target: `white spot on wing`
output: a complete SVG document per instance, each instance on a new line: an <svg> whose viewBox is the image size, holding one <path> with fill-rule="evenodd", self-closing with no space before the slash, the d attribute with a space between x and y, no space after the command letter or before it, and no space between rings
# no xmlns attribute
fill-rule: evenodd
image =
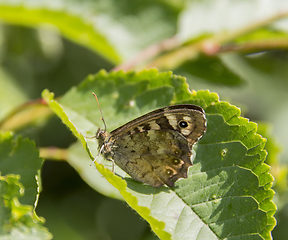
<svg viewBox="0 0 288 240"><path fill-rule="evenodd" d="M184 120L188 122L191 122L191 118L188 116L184 116L183 119Z"/></svg>
<svg viewBox="0 0 288 240"><path fill-rule="evenodd" d="M165 116L168 120L170 125L176 130L177 128L177 123L178 125L177 120L177 119L175 115L171 114L164 114Z"/></svg>
<svg viewBox="0 0 288 240"><path fill-rule="evenodd" d="M188 129L181 129L181 133L186 136L190 134L192 132Z"/></svg>
<svg viewBox="0 0 288 240"><path fill-rule="evenodd" d="M160 126L154 121L153 121L149 123L151 129L155 130L159 130L160 128Z"/></svg>
<svg viewBox="0 0 288 240"><path fill-rule="evenodd" d="M144 126L139 126L137 127L140 132L144 132L143 131Z"/></svg>

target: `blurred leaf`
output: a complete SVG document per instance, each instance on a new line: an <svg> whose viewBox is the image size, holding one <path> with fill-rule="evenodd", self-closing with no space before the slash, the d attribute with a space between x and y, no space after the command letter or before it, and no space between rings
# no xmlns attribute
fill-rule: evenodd
<svg viewBox="0 0 288 240"><path fill-rule="evenodd" d="M288 52L286 51L281 51L273 50L275 51L270 51L259 54L254 56L252 55L244 59L254 68L263 73L270 75L276 79L279 83L284 82L282 84L287 86L288 85L287 81L278 81L284 79L286 80L288 75L288 69L285 67L288 59ZM286 36L286 40L288 39Z"/></svg>
<svg viewBox="0 0 288 240"><path fill-rule="evenodd" d="M278 209L276 214L277 220L277 225L273 231L273 239L277 240L280 239L285 239L285 238L287 235L287 224L286 224L288 220L288 206L287 201L288 195L286 191L286 204L280 209Z"/></svg>
<svg viewBox="0 0 288 240"><path fill-rule="evenodd" d="M32 102L27 102L21 106L17 108L12 112L8 115L6 117L2 122L0 120L0 127L2 131L8 131L20 129L33 124L37 125L41 125L41 123L45 122L50 115L51 115L51 111L50 110L47 106L42 104L38 101L30 101Z"/></svg>
<svg viewBox="0 0 288 240"><path fill-rule="evenodd" d="M1 198L0 205L0 239L28 239L26 240L35 239L52 239L52 235L42 226L44 219L39 219L34 211L34 207L30 205L23 205L19 203L19 197L24 194L25 190L23 186L19 181L20 175L9 174L5 176L0 176L0 194Z"/></svg>
<svg viewBox="0 0 288 240"><path fill-rule="evenodd" d="M260 122L258 122L258 128L257 132L268 140L267 141L265 148L269 154L268 155L266 161L269 165L279 164L280 156L280 154L282 150L282 148L275 138L272 133L272 127L270 123Z"/></svg>
<svg viewBox="0 0 288 240"><path fill-rule="evenodd" d="M84 149L82 145L78 142L74 144L68 149L68 154L67 159L69 163L70 164L74 167L83 179L88 184L94 189L103 194L110 197L123 200L123 198L119 192L107 181L99 171L95 170L94 164L91 168L91 160ZM111 169L111 164L106 162L107 163L104 163L106 167ZM96 149L96 144L95 146L95 151ZM78 160L81 159L81 161Z"/></svg>
<svg viewBox="0 0 288 240"><path fill-rule="evenodd" d="M41 195L37 209L37 213L38 213L45 217L46 221L45 225L53 235L53 239L66 239L73 240L96 239L95 236L98 233L95 230L95 208L99 206L99 202L94 200L96 199L91 197L91 195L88 195L80 191L76 191L72 197L67 191L64 187L60 189L56 189L56 193L57 197L53 199L53 196L45 194L45 189L41 194ZM59 195L57 191L61 191L66 190L65 198L59 198ZM57 173L53 173L54 178ZM91 203L93 200L93 204Z"/></svg>
<svg viewBox="0 0 288 240"><path fill-rule="evenodd" d="M162 239L184 239L192 236L207 239L223 239L228 237L237 236L254 239L271 239L271 231L276 224L273 215L276 211L276 207L272 200L274 193L271 189L273 178L268 172L269 166L265 164L266 153L263 149L265 145L265 139L256 133L257 125L241 117L239 109L224 102L220 102L217 95L206 91L190 92L184 78L174 75L170 72L160 73L153 69L136 73L113 72L108 74L104 70L94 76L90 76L77 87L72 89L57 103L46 89L43 93L43 97L53 110L80 140L92 159L91 149L95 157L97 153L95 141L86 142L82 135L93 136L97 128L102 125L99 111L91 92L96 92L109 130L151 110L160 107L180 103L190 103L200 105L205 109L207 120L207 132L194 148L196 155L194 162L194 166L190 168L188 178L177 181L174 188L163 187L156 188L134 181L116 167L115 171L118 176L114 175L111 171L103 166L108 162L100 158L96 166L97 170L117 189L129 205L150 223L152 230ZM83 173L78 167L85 163L81 157L78 164L75 156L72 165L83 175L93 173L88 171ZM98 179L95 177L95 184L89 184L96 189ZM87 176L83 178L93 182L93 177ZM109 195L116 196L116 189L114 195L112 187Z"/></svg>
<svg viewBox="0 0 288 240"><path fill-rule="evenodd" d="M166 53L162 54L155 59L148 66L160 69L175 69L183 64L187 61L197 58L200 53L204 53L208 55L219 55L224 52L246 51L254 53L268 49L275 49L279 48L284 49L288 48L288 43L285 37L288 31L287 24L287 15L288 3L280 0L268 0L263 5L261 0L243 1L239 2L222 0L214 1L205 0L203 1L189 1L179 16L177 37L178 45ZM267 33L263 34L266 29L271 29L274 33L274 35ZM245 12L245 17L242 16Z"/></svg>
<svg viewBox="0 0 288 240"><path fill-rule="evenodd" d="M32 99L39 98L42 90L48 88L54 91L57 96L63 94L72 86L79 83L79 81L92 72L93 73L102 68L110 69L113 66L104 61L105 60L87 49L66 40L61 37L55 30L46 28L34 29L21 26L3 25L0 29L3 39L0 40L0 57L3 74L1 77L0 86L7 90L3 92L3 97L7 95L7 91L11 91L5 100L9 99L11 102L6 102L7 107L12 103L17 106L23 103L23 101ZM9 85L13 85L18 91L13 91ZM21 101L21 97L24 96L24 100Z"/></svg>
<svg viewBox="0 0 288 240"><path fill-rule="evenodd" d="M128 240L144 239L143 234L145 229L145 225L143 221L139 221L139 217L132 211L127 211L126 206L122 202L109 199L106 201L102 202L97 213L96 218L98 225L98 234L97 239L112 239L119 240L123 239ZM130 227L133 226L133 228Z"/></svg>
<svg viewBox="0 0 288 240"><path fill-rule="evenodd" d="M265 28L265 27L256 30L250 33L248 33L244 35L237 38L235 42L239 43L253 41L263 41L263 39L268 40L282 40L286 41L288 36L288 32L278 30L271 27L269 28ZM277 47L276 45L275 47Z"/></svg>
<svg viewBox="0 0 288 240"><path fill-rule="evenodd" d="M58 27L64 36L66 36L72 40L96 50L102 55L111 61L119 62L119 58L106 39L102 35L97 28L93 28L93 21L90 20L85 22L79 15L72 11L66 8L62 9L65 6L61 6L65 2L59 4L57 8L53 7L53 5L47 4L43 1L41 4L40 0L33 8L29 7L28 2L19 2L19 6L14 4L10 5L8 0L6 3L2 4L0 11L1 19L9 23L18 24L29 26L36 26L40 24L50 24ZM79 10L85 11L82 5L77 6L77 3L75 9L80 6ZM70 4L72 8L74 4Z"/></svg>
<svg viewBox="0 0 288 240"><path fill-rule="evenodd" d="M190 74L194 78L199 78L199 80L205 80L208 82L216 84L223 84L229 86L233 86L243 84L243 80L236 74L230 69L227 66L220 58L216 57L212 57L201 55L194 59L195 60L187 61L178 68L176 72L182 74L180 73ZM209 71L206 70L209 69Z"/></svg>
<svg viewBox="0 0 288 240"><path fill-rule="evenodd" d="M246 30L250 31L252 27L256 28L261 27L260 23L267 24L277 20L277 14L280 17L284 17L287 9L288 9L288 2L277 0L269 0L264 3L260 0L242 1L228 1L224 0L212 1L207 0L201 1L193 1L193 0L188 3L186 9L180 14L179 33L182 39L191 39L203 34L217 33L222 32L224 38L233 32L241 31L243 34ZM245 17L243 17L243 13L245 13ZM190 25L194 23L192 28Z"/></svg>
<svg viewBox="0 0 288 240"><path fill-rule="evenodd" d="M272 128L271 124L262 122L261 122L259 123L258 124L258 133L262 135L263 137L267 138L267 142L265 148L269 154L268 155L266 161L271 167L271 172L275 178L274 185L273 183L273 188L276 192L276 196L275 201L277 204L278 209L280 209L287 204L288 184L288 167L280 161L280 154L282 151L282 147L275 138L272 133Z"/></svg>
<svg viewBox="0 0 288 240"><path fill-rule="evenodd" d="M8 0L0 2L0 14L2 21L29 26L50 25L56 26L62 34L68 38L94 50L113 63L117 63L124 59L131 58L134 54L147 45L165 38L175 33L177 12L179 8L164 1L128 1L102 0L94 1L86 0L80 2L76 0L70 1L60 1L48 3L42 0L36 2L30 1L17 1L12 3Z"/></svg>
<svg viewBox="0 0 288 240"><path fill-rule="evenodd" d="M18 137L15 141L10 133L0 134L0 167L2 175L12 174L16 174L21 176L19 181L25 189L25 193L20 199L20 203L25 204L32 205L36 207L38 196L41 187L40 184L40 169L42 165L43 161L39 156L39 151L35 147L35 143L27 139L22 139L22 137Z"/></svg>
<svg viewBox="0 0 288 240"><path fill-rule="evenodd" d="M16 107L20 104L25 102L27 99L25 95L19 86L12 80L11 76L0 67L0 121Z"/></svg>

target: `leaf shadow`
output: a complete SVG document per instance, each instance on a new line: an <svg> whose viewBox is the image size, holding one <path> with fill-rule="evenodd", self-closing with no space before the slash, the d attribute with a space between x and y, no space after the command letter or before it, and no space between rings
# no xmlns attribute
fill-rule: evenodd
<svg viewBox="0 0 288 240"><path fill-rule="evenodd" d="M170 189L168 188L170 187L164 186L157 188L150 186L149 185L138 182L130 178L123 178L125 179L127 183L127 187L132 190L139 193L146 195L150 195L152 194L154 195L158 193L163 192L169 193Z"/></svg>

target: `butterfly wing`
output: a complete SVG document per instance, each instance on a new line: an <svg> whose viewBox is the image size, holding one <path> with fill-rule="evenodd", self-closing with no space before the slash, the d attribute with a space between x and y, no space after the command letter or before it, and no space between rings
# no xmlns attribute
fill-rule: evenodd
<svg viewBox="0 0 288 240"><path fill-rule="evenodd" d="M149 130L149 131L122 136L114 142L115 151L112 157L116 164L126 172L134 179L138 181L143 182L155 187L159 187L165 184L169 186L174 186L174 182L179 178L186 178L188 167L192 166L191 159L192 154L187 141L182 135L175 131L169 130Z"/></svg>
<svg viewBox="0 0 288 240"><path fill-rule="evenodd" d="M127 123L111 132L111 136L115 138L124 135L132 135L136 133L143 132L151 130L173 130L178 132L186 138L188 142L192 145L205 133L206 129L206 120L204 110L200 107L195 105L189 104L184 104L180 105L175 105L162 108L156 110L146 114Z"/></svg>
<svg viewBox="0 0 288 240"><path fill-rule="evenodd" d="M129 174L134 179L151 185L157 187L167 184L169 186L174 186L174 181L181 177L186 178L188 167L192 165L191 161L192 149L193 144L203 135L206 129L206 120L203 109L197 106L187 104L185 105L176 105L159 109L142 116L118 128L111 132L111 141L113 145L110 152L111 156L117 165Z"/></svg>

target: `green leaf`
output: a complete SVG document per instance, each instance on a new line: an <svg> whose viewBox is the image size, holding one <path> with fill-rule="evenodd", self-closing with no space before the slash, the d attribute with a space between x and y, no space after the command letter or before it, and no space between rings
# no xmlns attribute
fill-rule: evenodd
<svg viewBox="0 0 288 240"><path fill-rule="evenodd" d="M190 78L196 78L200 81L205 80L208 82L216 84L223 84L229 86L241 85L244 81L236 74L230 69L227 66L219 57L211 56L206 56L200 55L193 60L187 61L177 68L177 73L182 74L180 73L184 73L187 75L191 75ZM209 71L206 70L209 69Z"/></svg>
<svg viewBox="0 0 288 240"><path fill-rule="evenodd" d="M19 181L20 175L9 174L5 176L0 176L0 194L1 198L0 205L0 239L52 239L52 235L42 226L44 219L39 219L34 211L34 207L30 205L22 205L19 201L19 197L24 194L25 190L22 184Z"/></svg>
<svg viewBox="0 0 288 240"><path fill-rule="evenodd" d="M77 0L69 1L58 0L57 3L48 3L44 0L32 1L12 1L7 0L0 3L0 19L5 22L33 27L41 26L55 26L62 35L74 41L95 51L102 56L113 63L118 63L125 59L129 59L136 53L149 44L159 41L174 34L176 27L176 18L180 8L174 4L163 1L130 1L104 0L92 1L88 0L78 1Z"/></svg>
<svg viewBox="0 0 288 240"><path fill-rule="evenodd" d="M277 197L275 197L278 208L279 209L283 208L287 202L287 195L286 197L288 182L288 167L280 161L280 154L282 151L282 147L279 143L275 138L275 137L272 133L272 125L266 122L258 122L258 132L267 139L267 143L265 147L265 149L270 153L267 157L266 162L267 164L271 165L271 172L272 172L275 179L273 184L273 188L275 191L277 195Z"/></svg>
<svg viewBox="0 0 288 240"><path fill-rule="evenodd" d="M20 88L7 73L1 68L0 69L0 120L0 125L2 119L20 104L28 100L27 99L27 98L23 92Z"/></svg>
<svg viewBox="0 0 288 240"><path fill-rule="evenodd" d="M36 206L39 192L41 187L39 182L40 178L40 169L42 165L43 161L39 156L39 151L35 147L35 143L28 139L24 139L20 136L14 140L10 132L1 134L0 132L0 170L2 175L13 174L22 176L19 180L25 189L25 194L20 198L20 202L23 204L33 205Z"/></svg>
<svg viewBox="0 0 288 240"><path fill-rule="evenodd" d="M50 6L44 4L36 4L39 6L32 8L25 5L25 2L21 2L18 6L14 4L12 5L6 3L1 5L0 9L1 19L7 22L11 23L24 25L29 26L36 26L39 24L47 23L52 25L57 26L64 36L83 45L85 45L92 49L97 51L100 54L108 59L113 62L119 62L119 57L117 54L105 38L99 31L98 29L94 28L92 22L83 21L80 17L66 10L58 11L54 8Z"/></svg>
<svg viewBox="0 0 288 240"><path fill-rule="evenodd" d="M222 1L190 1L180 16L179 22L180 27L178 33L182 39L190 39L204 34L208 35L213 33L222 32L223 37L230 37L229 34L233 34L232 37L237 37L238 34L248 34L254 29L273 22L278 18L285 17L282 10L287 8L287 2L279 1L267 1L265 5L261 5L258 9L254 7L262 3L261 0L252 0L245 2L236 2L232 1L228 2ZM191 27L191 23L197 23L192 29ZM242 16L245 11L246 17Z"/></svg>
<svg viewBox="0 0 288 240"><path fill-rule="evenodd" d="M154 232L162 239L189 239L193 238L204 239L271 239L271 231L276 224L273 215L277 207L272 201L274 193L271 189L273 178L269 173L269 166L264 163L267 153L263 150L266 140L256 133L258 125L240 116L240 110L226 102L219 101L217 94L206 91L191 92L184 78L168 72L159 73L155 68L137 73L131 72L114 72L108 73L101 71L94 76L90 76L77 87L73 88L57 102L53 99L53 95L47 90L43 91L42 96L52 109L81 141L92 161L97 154L97 145L93 139L86 139L81 135L94 136L97 128L103 126L96 102L91 93L95 92L98 97L109 131L125 123L134 118L157 108L172 104L183 103L197 104L205 109L207 120L207 131L194 148L194 166L189 169L188 178L178 180L175 187L171 188L164 186L160 188L155 188L135 181L116 166L115 171L116 175L112 173L110 163L100 158L95 165L100 174L113 186L106 192L96 185L100 175L93 182L93 177L97 171L86 171L89 161L77 156L68 160L89 184L94 188L109 196L117 197L120 193L127 203L149 222ZM76 150L75 145L69 151Z"/></svg>
<svg viewBox="0 0 288 240"><path fill-rule="evenodd" d="M44 219L38 217L35 212L41 186L40 185L40 168L42 165L43 160L39 156L39 152L35 148L34 142L20 137L14 139L11 133L7 132L8 133L0 133L0 167L1 171L0 180L0 195L1 199L0 204L0 239L52 239L52 235L43 227Z"/></svg>

